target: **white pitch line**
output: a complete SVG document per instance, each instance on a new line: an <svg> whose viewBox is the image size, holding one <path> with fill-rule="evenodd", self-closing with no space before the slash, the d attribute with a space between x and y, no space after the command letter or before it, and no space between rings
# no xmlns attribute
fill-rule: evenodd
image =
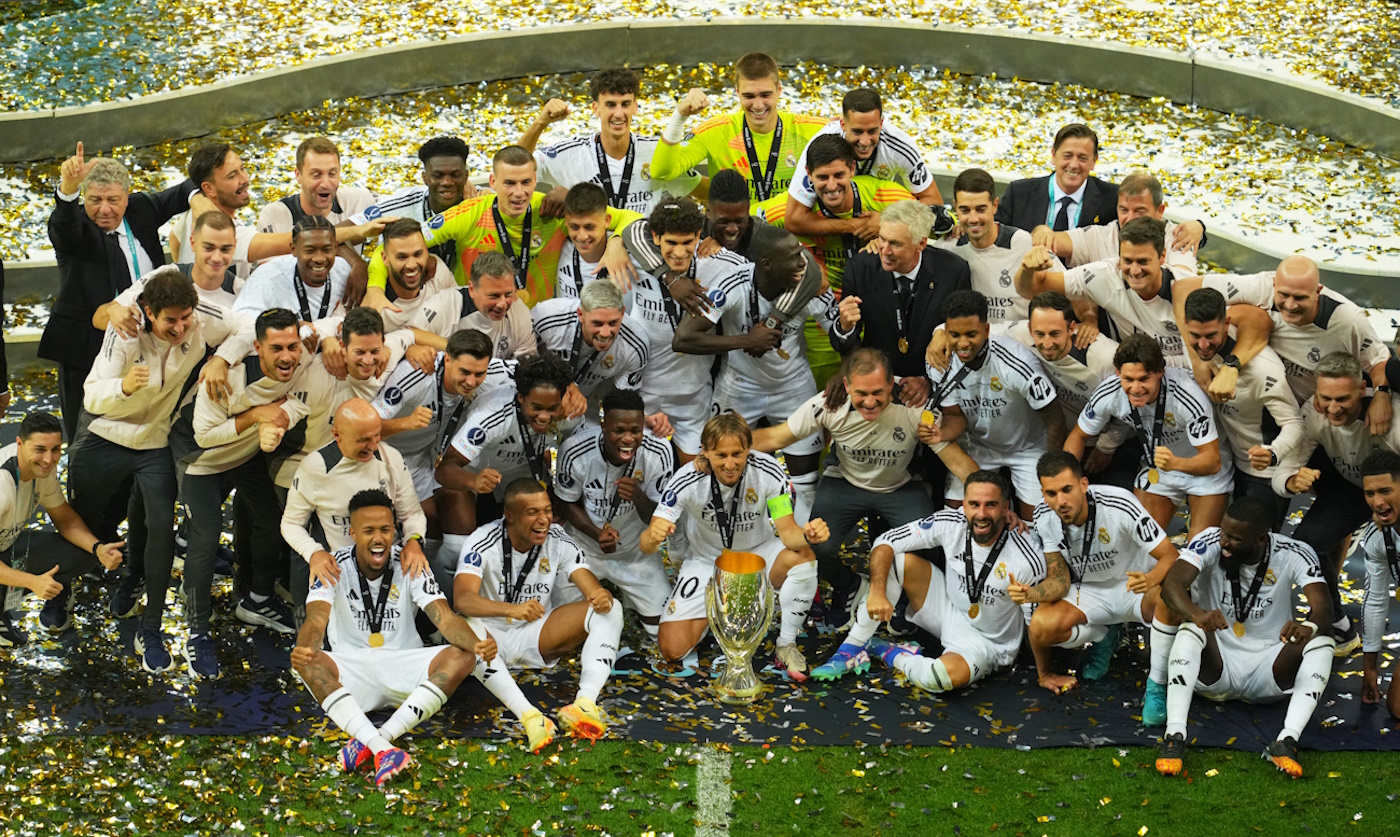
<svg viewBox="0 0 1400 837"><path fill-rule="evenodd" d="M697 823L695 837L727 837L729 833L729 819L731 811L732 793L729 787L731 755L713 746L706 746L701 751L696 773Z"/></svg>

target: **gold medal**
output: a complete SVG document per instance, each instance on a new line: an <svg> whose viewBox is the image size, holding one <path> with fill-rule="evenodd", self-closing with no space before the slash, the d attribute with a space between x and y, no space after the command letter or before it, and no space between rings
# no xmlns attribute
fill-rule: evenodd
<svg viewBox="0 0 1400 837"><path fill-rule="evenodd" d="M384 645L384 637L382 633L378 632L372 632L368 639L368 644L370 647L377 648Z"/></svg>
<svg viewBox="0 0 1400 837"><path fill-rule="evenodd" d="M1236 621L1233 625L1232 629L1234 634L1238 637L1244 637L1246 631L1245 624L1241 621Z"/></svg>
<svg viewBox="0 0 1400 837"><path fill-rule="evenodd" d="M909 348L909 344L907 339L905 337L901 337L898 341L898 348L901 353L907 353Z"/></svg>
<svg viewBox="0 0 1400 837"><path fill-rule="evenodd" d="M936 424L936 416L932 410L925 409L921 414L920 420L921 424L932 425Z"/></svg>
<svg viewBox="0 0 1400 837"><path fill-rule="evenodd" d="M1147 479L1150 484L1157 484L1160 479L1160 474L1157 468L1153 467L1148 469L1147 474Z"/></svg>
<svg viewBox="0 0 1400 837"><path fill-rule="evenodd" d="M975 619L978 615L980 611L980 607L978 603L972 603L968 611L969 617Z"/></svg>
<svg viewBox="0 0 1400 837"><path fill-rule="evenodd" d="M790 359L790 355L788 351L782 348L777 348L776 353L780 359L785 360Z"/></svg>

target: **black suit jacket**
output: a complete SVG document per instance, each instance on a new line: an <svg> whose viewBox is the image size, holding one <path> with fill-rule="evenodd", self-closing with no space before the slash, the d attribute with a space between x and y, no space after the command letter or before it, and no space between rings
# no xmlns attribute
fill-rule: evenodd
<svg viewBox="0 0 1400 837"><path fill-rule="evenodd" d="M110 301L131 285L129 254L123 251L116 237L106 235L85 213L81 197L73 201L60 200L55 192L55 206L48 223L49 238L54 245L60 280L57 297L39 345L38 357L86 370L102 347L103 333L93 327L91 320L98 307ZM158 230L169 218L187 210L189 195L198 189L189 179L160 193L131 193L125 216L132 232L155 266L164 265L164 248Z"/></svg>
<svg viewBox="0 0 1400 837"><path fill-rule="evenodd" d="M884 350L892 359L895 376L926 376L924 353L936 327L944 322L943 303L953 291L971 289L970 267L964 259L946 250L927 245L923 250L921 264L915 279L911 318L908 327L909 351L904 353L899 352L895 310L897 306L893 273L884 270L877 255L861 252L847 262L842 289L843 296L853 295L861 299L861 320L850 335L841 338L832 328L830 339L835 349L844 355L864 345Z"/></svg>
<svg viewBox="0 0 1400 837"><path fill-rule="evenodd" d="M1017 180L1010 184L1001 199L995 217L995 221L1030 231L1037 226L1045 224L1050 205L1050 181L1053 175ZM1077 226L1084 227L1112 223L1116 218L1118 189L1115 184L1090 176L1087 182Z"/></svg>

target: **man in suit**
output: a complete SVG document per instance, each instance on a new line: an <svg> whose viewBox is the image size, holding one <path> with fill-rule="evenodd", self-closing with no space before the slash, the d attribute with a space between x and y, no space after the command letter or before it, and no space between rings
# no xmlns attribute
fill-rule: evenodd
<svg viewBox="0 0 1400 837"><path fill-rule="evenodd" d="M158 228L172 217L188 208L189 195L199 189L189 180L156 194L130 193L130 176L124 165L110 158L85 160L81 141L74 155L63 163L54 207L47 228L54 247L60 275L60 288L39 346L38 356L58 364L60 406L66 438L74 439L83 402L83 384L102 345L103 333L91 327L94 312L130 286L135 279L166 263Z"/></svg>
<svg viewBox="0 0 1400 837"><path fill-rule="evenodd" d="M1045 224L1055 232L1113 222L1117 217L1117 186L1090 174L1098 159L1098 138L1094 131L1084 124L1074 123L1064 126L1056 135L1052 151L1053 175L1018 180L1011 183L1002 198L995 216L995 221L1030 231Z"/></svg>
<svg viewBox="0 0 1400 837"><path fill-rule="evenodd" d="M892 204L882 214L879 239L880 254L858 253L848 262L839 310L839 320L830 333L831 344L844 356L863 345L881 349L892 358L892 371L900 385L899 398L907 405L921 405L928 400L932 386L925 373L924 352L936 327L944 321L943 304L950 292L971 288L971 275L968 263L952 253L936 248L926 247L934 213L918 201L908 200Z"/></svg>

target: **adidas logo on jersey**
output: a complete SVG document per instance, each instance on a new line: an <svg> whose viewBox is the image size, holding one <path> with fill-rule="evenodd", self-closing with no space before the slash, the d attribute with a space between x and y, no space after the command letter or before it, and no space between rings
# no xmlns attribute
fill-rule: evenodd
<svg viewBox="0 0 1400 837"><path fill-rule="evenodd" d="M595 478L595 479L589 481L586 485L586 490L603 491L603 485L600 479Z"/></svg>

